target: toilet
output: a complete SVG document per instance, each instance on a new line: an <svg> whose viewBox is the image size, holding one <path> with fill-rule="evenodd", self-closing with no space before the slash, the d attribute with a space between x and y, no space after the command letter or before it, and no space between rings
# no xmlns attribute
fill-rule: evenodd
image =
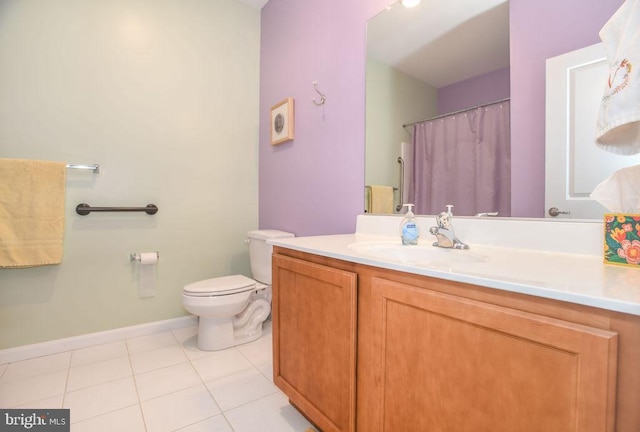
<svg viewBox="0 0 640 432"><path fill-rule="evenodd" d="M199 317L197 344L198 348L205 351L220 350L256 340L262 335L262 324L268 317L271 311L271 262L272 246L266 243L270 239L294 237L294 234L277 230L256 230L248 232L246 241L249 245L251 271L255 280L242 275L224 276L195 282L185 286L182 293L183 307L189 312Z"/></svg>

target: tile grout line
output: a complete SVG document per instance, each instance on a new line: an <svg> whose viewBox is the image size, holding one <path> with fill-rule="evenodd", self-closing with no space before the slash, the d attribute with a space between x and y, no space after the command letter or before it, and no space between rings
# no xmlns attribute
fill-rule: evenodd
<svg viewBox="0 0 640 432"><path fill-rule="evenodd" d="M142 414L141 403L133 371L130 360L128 347L125 340L122 341L125 342L125 347L128 351L126 356L129 360L129 364L131 371L131 378L133 379L136 390L137 402L132 404L121 407L105 412L97 414L82 420L74 423L79 423L103 416L123 409L138 405L146 432L146 423ZM63 401L62 406L64 409L64 401L66 400L67 394L78 391L82 391L91 387L102 385L129 378L130 377L124 377L112 379L101 383L79 388L71 391L67 391L71 365L71 359L75 350L71 350L71 356L69 364L69 368L67 374L67 379L65 385L65 390L63 394ZM110 358L106 360L99 360L90 362L77 367L87 366L104 361L112 360ZM70 424L74 424L73 420Z"/></svg>
<svg viewBox="0 0 640 432"><path fill-rule="evenodd" d="M70 371L72 362L73 354L73 350L69 351L69 357L66 376L65 383L62 395L61 408L62 409L64 409L67 395L67 391L69 383ZM71 424L71 412L69 412L69 421Z"/></svg>
<svg viewBox="0 0 640 432"><path fill-rule="evenodd" d="M143 431L149 431L149 425L142 406L145 401L142 401L139 379L144 374L172 367L177 365L169 365L149 371L138 373L134 371L132 356L139 352L152 351L164 348L165 346L148 348L141 351L131 352L136 347L128 342L133 338L120 340L124 345L124 352L118 350L119 355L113 358L110 350L105 359L105 352L99 357L93 353L88 356L83 353L77 353L78 349L71 349L67 351L68 357L64 368L65 373L61 404L62 409L70 401L69 394L87 388L129 378L133 379L136 400L129 405L112 409L107 412L97 414L73 423L77 424L128 408L133 415L133 405L138 407L137 411L141 418ZM223 410L207 383L211 383L219 379L227 378L248 371L259 372L255 375L265 379L273 385L273 380L260 368L266 366L271 362L264 362L259 352L268 347L268 343L243 351L239 345L231 348L248 362L249 368L206 381L193 363L208 356L196 356L192 358L189 354L193 354L190 342L187 344L180 340L179 335L174 332L176 330L169 330L174 343L177 343L189 366L198 378L199 386L204 385L206 391L218 408L219 413L191 423L183 425L176 431L189 427L198 423L215 417L220 413L230 431L236 431L228 416L230 412L260 400L272 397L281 391L276 386L274 391L252 400L244 402L239 405ZM76 367L80 368L105 361L123 357L126 355L129 369L129 373L126 377L114 378L107 381L76 389L70 391L70 385L75 382L82 382L76 379L82 376L76 376L72 381L71 368ZM0 372L0 378L8 375L8 365ZM74 366L74 358L79 361L91 359L91 361ZM261 338L272 338L271 334L263 334ZM124 371L124 360L120 365ZM157 395L161 397L167 395Z"/></svg>
<svg viewBox="0 0 640 432"><path fill-rule="evenodd" d="M205 389L221 412L220 413L224 417L226 422L229 424L228 420L227 420L219 403L211 392L206 383L193 364L193 359L189 357L189 356L183 344L184 341L180 341L177 337L173 331L171 331L172 335L177 342L186 358L188 363L190 367L194 372L200 381L200 385L204 386ZM200 420L188 425L181 427L173 432L179 432L180 429L183 429L188 426L194 425L202 421L206 420L207 419ZM206 418L209 419L214 417L219 414L216 414Z"/></svg>
<svg viewBox="0 0 640 432"><path fill-rule="evenodd" d="M237 372L227 376L218 378L209 382L217 381L215 380L225 378L235 375L241 374L250 370L254 370L258 372L264 378L271 383L273 383L273 380L262 372L257 365L252 362L250 358L246 355L238 347L240 346L236 346L232 347L244 358L248 361L252 368ZM227 413L234 410L253 403L260 400L270 397L280 392L280 389L276 387L276 391L233 407L225 411L221 409L221 413L233 431L235 431L228 418ZM215 398L211 392L209 392L215 400ZM265 337L266 335L261 336Z"/></svg>
<svg viewBox="0 0 640 432"><path fill-rule="evenodd" d="M190 367L199 379L200 383L196 386L191 386L184 389L193 388L203 386L213 401L220 411L220 413L212 415L204 419L199 420L174 430L171 432L179 432L180 430L190 426L195 425L203 421L214 417L218 415L222 415L226 422L229 426L233 432L234 431L233 427L229 424L228 420L224 415L224 413L219 403L211 392L203 378L197 370L193 364L193 359L189 357L188 352L187 352L183 343L185 341L179 341L173 330L171 331L171 335L180 348L186 359L186 363L188 363ZM155 398L163 397L167 395L160 395Z"/></svg>
<svg viewBox="0 0 640 432"><path fill-rule="evenodd" d="M124 342L127 353L127 357L129 362L129 366L131 370L132 377L136 393L138 410L140 414L145 432L149 431L148 430L147 422L145 417L139 390L135 372L133 367L133 363L131 359L131 353L130 348L128 342L127 344L128 338Z"/></svg>
<svg viewBox="0 0 640 432"><path fill-rule="evenodd" d="M238 351L253 367L255 369L264 377L269 381L273 383L273 379L265 374L260 368L260 367L252 362L251 359L240 350L238 348Z"/></svg>
<svg viewBox="0 0 640 432"><path fill-rule="evenodd" d="M235 429L229 420L226 413L237 408L247 405L256 401L273 395L274 393L269 394L255 400L248 402L242 404L227 410L223 410L208 386L204 379L193 364L194 359L190 358L184 347L182 342L178 341L179 344L188 360L191 367L193 369L210 396L218 407L222 416L232 432L235 432ZM272 382L269 378L264 375L260 369L236 346L230 347L235 350L244 358L248 361L250 365L269 381ZM242 373L242 371L226 376L227 377ZM172 335L177 339L175 334L172 330ZM179 432L179 429L172 432ZM203 358L205 357L198 357L195 359ZM215 415L207 418L213 418ZM225 378L226 377L221 377L217 379ZM216 381L214 380L210 381L211 382ZM199 423L197 422L193 424Z"/></svg>

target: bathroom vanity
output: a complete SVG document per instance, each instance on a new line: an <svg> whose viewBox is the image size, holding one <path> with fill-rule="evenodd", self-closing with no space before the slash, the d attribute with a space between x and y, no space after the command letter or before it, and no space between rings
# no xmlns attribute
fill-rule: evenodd
<svg viewBox="0 0 640 432"><path fill-rule="evenodd" d="M495 221L455 220L457 235L471 245L469 252L431 248L431 238L422 234L420 246L401 246L399 237L388 234L399 218L363 216L355 234L277 240L273 242L273 321L274 381L287 395L292 403L323 431L509 431L636 432L640 426L640 269L606 266L595 251L601 238L600 224L547 224L540 233L540 221ZM519 249L508 243L516 238L508 230L525 228L537 234L518 236ZM556 236L559 228L571 242L540 241L541 234ZM421 233L427 232L432 219L421 218ZM508 236L496 242L495 233Z"/></svg>

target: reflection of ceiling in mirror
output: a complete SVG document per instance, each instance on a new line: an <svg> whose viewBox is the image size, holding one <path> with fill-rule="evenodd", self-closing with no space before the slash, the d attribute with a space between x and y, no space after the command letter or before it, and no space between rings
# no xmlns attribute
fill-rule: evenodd
<svg viewBox="0 0 640 432"><path fill-rule="evenodd" d="M500 69L509 65L509 17L508 0L467 0L445 1L423 0L419 6L409 9L397 3L370 20L367 27L368 57L389 65L438 88L482 74Z"/></svg>

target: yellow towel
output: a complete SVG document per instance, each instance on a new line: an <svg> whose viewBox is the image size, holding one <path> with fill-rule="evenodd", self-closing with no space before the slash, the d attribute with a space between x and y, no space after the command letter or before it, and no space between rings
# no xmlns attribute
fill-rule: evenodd
<svg viewBox="0 0 640 432"><path fill-rule="evenodd" d="M64 227L66 163L16 159L0 159L0 267L27 267L60 263L62 259Z"/></svg>
<svg viewBox="0 0 640 432"><path fill-rule="evenodd" d="M375 214L390 214L394 213L393 207L394 203L393 188L390 186L385 186L373 185L369 186L370 190L369 199L370 211L368 212Z"/></svg>

